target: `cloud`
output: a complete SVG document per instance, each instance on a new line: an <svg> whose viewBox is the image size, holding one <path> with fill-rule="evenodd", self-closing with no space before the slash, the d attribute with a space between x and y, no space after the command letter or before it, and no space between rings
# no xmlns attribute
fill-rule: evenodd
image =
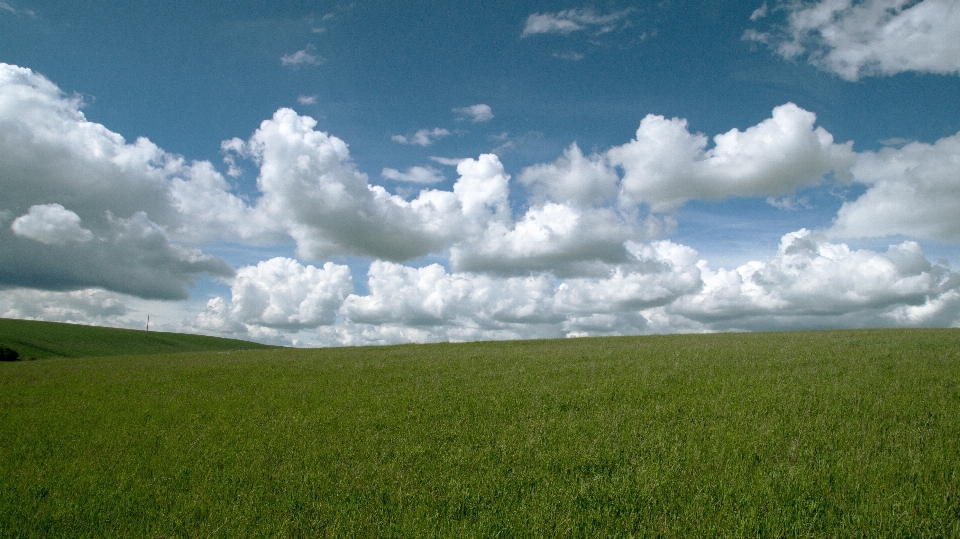
<svg viewBox="0 0 960 539"><path fill-rule="evenodd" d="M24 15L31 18L36 18L36 15L34 11L27 9L19 9L6 2L0 1L0 12L7 12L17 16Z"/></svg>
<svg viewBox="0 0 960 539"><path fill-rule="evenodd" d="M121 136L83 118L78 97L66 97L53 83L25 68L0 63L0 191L0 212L14 218L9 227L0 228L0 286L21 286L52 290L67 290L96 287L143 297L175 299L188 297L187 286L205 273L217 276L232 276L232 270L222 261L173 240L204 236L208 218L227 228L230 213L227 203L238 200L222 190L217 191L218 215L194 215L179 205L178 193L189 187L202 195L212 195L212 185L224 180L201 165L186 165L181 158L167 154L144 138L128 145Z"/></svg>
<svg viewBox="0 0 960 539"><path fill-rule="evenodd" d="M424 190L412 202L390 194L382 187L370 184L366 175L359 172L350 158L347 146L342 140L314 129L317 121L282 108L270 120L264 121L245 146L247 152L260 166L259 187L262 194L256 209L281 226L297 241L298 251L302 257L316 260L329 256L349 254L395 261L401 261L441 251L465 235L482 228L495 214L506 209L507 177L495 156L487 155L461 162L457 168L461 176L452 191Z"/></svg>
<svg viewBox="0 0 960 539"><path fill-rule="evenodd" d="M477 104L466 107L453 109L453 112L463 115L459 119L469 118L474 123L479 123L486 122L494 118L491 107L485 104Z"/></svg>
<svg viewBox="0 0 960 539"><path fill-rule="evenodd" d="M624 246L627 240L643 240L653 236L649 229L656 229L655 223L637 222L609 208L596 208L589 210L564 204L549 202L542 205L532 206L516 223L492 221L482 233L453 245L450 250L451 265L458 271L488 272L502 274L523 274L533 271L551 271L561 276L582 275L593 275L607 271L610 265L625 262L628 254Z"/></svg>
<svg viewBox="0 0 960 539"><path fill-rule="evenodd" d="M13 318L99 325L106 324L117 326L125 324L122 317L128 313L124 296L99 289L85 289L66 292L60 292L17 289L0 290L0 318Z"/></svg>
<svg viewBox="0 0 960 539"><path fill-rule="evenodd" d="M777 253L767 261L751 261L733 270L711 269L693 248L667 241L628 244L628 259L595 277L558 278L547 271L512 277L448 270L437 264L418 268L375 260L368 271L367 294L348 293L348 270L340 266L326 266L308 279L297 278L306 272L297 262L280 258L238 271L231 304L215 297L198 321L216 322L236 333L265 336L273 329L296 319L297 339L328 345L627 334L655 332L788 329L792 328L960 325L960 275L927 260L918 244L909 241L890 246L886 252L850 249L847 245L832 243L819 234L803 229L784 235ZM324 291L323 316L299 316L301 306L318 287ZM281 287L280 300L266 294L272 284L292 281L299 284ZM269 327L264 314L272 308L275 316ZM245 293L243 281L258 285Z"/></svg>
<svg viewBox="0 0 960 539"><path fill-rule="evenodd" d="M649 115L642 120L635 139L624 145L612 148L605 153L609 163L623 168L622 191L634 201L648 203L656 211L671 211L691 199L711 200L734 196L783 195L821 182L824 175L831 171L844 172L852 159L852 142L840 145L834 143L832 135L820 127L813 127L817 116L790 103L775 108L770 118L741 132L736 129L714 136L714 147L707 149L707 138L701 134L690 134L686 120Z"/></svg>
<svg viewBox="0 0 960 539"><path fill-rule="evenodd" d="M373 261L368 272L368 294L342 297L348 273L344 266L322 278L309 279L337 292L326 295L325 318L297 318L311 321L295 327L305 330L312 324L327 343L344 344L446 340L561 336L591 328L604 333L632 332L645 324L638 310L661 305L700 288L699 269L689 262L695 251L666 241L635 246L630 263L599 279L571 279L560 283L550 274L504 277L464 272L449 273L438 263L419 268L383 261ZM274 280L284 283L302 271L296 261L277 259L270 261L275 277L262 279L263 269L256 271L257 277L246 279L264 286L249 293L240 283L252 268L239 269L230 304L216 297L197 321L198 327L224 328L234 332L259 331L284 324L318 285L284 287L281 301L266 298ZM262 312L275 311L273 326L264 325Z"/></svg>
<svg viewBox="0 0 960 539"><path fill-rule="evenodd" d="M81 218L75 213L65 209L61 204L55 204L37 205L31 206L28 213L15 219L10 227L15 234L48 245L55 245L76 242L80 243L90 241L93 237L92 232L81 227Z"/></svg>
<svg viewBox="0 0 960 539"><path fill-rule="evenodd" d="M781 210L788 211L796 211L800 209L809 209L811 208L808 197L801 197L791 196L777 197L771 196L767 198L766 202L772 206Z"/></svg>
<svg viewBox="0 0 960 539"><path fill-rule="evenodd" d="M282 65L295 68L307 65L319 65L323 63L324 59L315 53L316 49L313 45L308 45L304 49L288 54L283 55L281 58Z"/></svg>
<svg viewBox="0 0 960 539"><path fill-rule="evenodd" d="M864 327L893 324L904 321L923 306L935 312L944 298L952 298L960 284L960 275L927 261L919 245L910 241L890 246L886 253L863 250L851 250L847 245L829 243L824 236L802 229L783 236L777 255L765 262L751 262L732 270L711 270L701 263L704 288L697 294L685 297L667 307L667 311L698 321L715 330L745 329L750 330L813 327ZM922 317L914 316L912 324L923 325ZM953 310L955 318L960 312Z"/></svg>
<svg viewBox="0 0 960 539"><path fill-rule="evenodd" d="M867 76L891 75L909 71L944 74L960 74L960 11L953 0L866 0L858 3L853 0L827 0L816 3L785 3L779 9L787 12L787 25L767 32L749 30L744 35L745 39L767 43L786 59L806 55L811 64L852 81Z"/></svg>
<svg viewBox="0 0 960 539"><path fill-rule="evenodd" d="M381 174L384 178L397 181L427 184L442 182L444 178L441 172L434 167L413 166L408 168L406 172L401 172L396 169L388 168L384 168Z"/></svg>
<svg viewBox="0 0 960 539"><path fill-rule="evenodd" d="M854 201L844 202L828 234L837 237L879 237L899 234L912 237L954 241L960 238L960 176L960 132L931 144L912 142L900 148L885 148L877 152L865 152L858 154L850 170L853 180L868 186L866 192Z"/></svg>
<svg viewBox="0 0 960 539"><path fill-rule="evenodd" d="M440 164L448 166L457 166L462 162L466 160L466 158L448 158L436 156L430 156L431 160Z"/></svg>
<svg viewBox="0 0 960 539"><path fill-rule="evenodd" d="M312 95L308 96L306 95L302 95L297 97L297 102L302 105L311 105L316 104L318 97L317 95Z"/></svg>
<svg viewBox="0 0 960 539"><path fill-rule="evenodd" d="M648 204L654 212L672 210L690 198L713 199L729 196L778 195L822 181L823 173L844 168L852 153L849 145L836 145L827 131L814 127L815 116L789 103L774 110L773 117L742 132L737 129L714 137L714 148L706 149L706 137L688 133L685 121L648 116L641 124L636 141L587 157L573 144L557 162L527 168L519 178L533 194L525 211L514 219L508 201L510 180L496 156L487 155L478 160L457 160L459 177L452 191L424 190L411 202L389 194L381 187L373 185L353 166L345 142L313 129L316 121L284 109L262 125L242 150L258 162L261 172L257 182L263 195L255 208L296 239L300 256L310 259L349 254L400 262L431 253L448 252L453 270L515 275L548 270L560 276L599 275L627 259L626 241L642 242L657 238L670 224L645 213L639 205ZM389 179L429 179L436 176L427 168L402 172L389 168L380 173ZM615 166L625 170L622 181Z"/></svg>
<svg viewBox="0 0 960 539"><path fill-rule="evenodd" d="M619 177L600 155L585 157L575 142L564 151L563 156L553 163L536 165L524 169L519 177L519 181L532 189L535 199L562 202L572 201L578 204L595 204L614 199L619 191Z"/></svg>
<svg viewBox="0 0 960 539"><path fill-rule="evenodd" d="M758 20L767 16L768 12L768 6L765 1L760 7L756 9L751 13L750 20L754 21Z"/></svg>
<svg viewBox="0 0 960 539"><path fill-rule="evenodd" d="M196 327L224 332L241 333L247 331L246 326L258 326L292 331L332 324L336 321L336 313L347 296L354 291L349 267L326 262L321 269L310 265L304 266L292 259L279 257L239 269L231 285L231 301L228 307L221 297L210 300L207 311L198 315Z"/></svg>
<svg viewBox="0 0 960 539"><path fill-rule="evenodd" d="M401 144L419 145L425 147L430 145L436 140L451 134L448 130L439 127L432 130L422 129L418 130L415 134L409 137L401 135L393 135L390 139Z"/></svg>
<svg viewBox="0 0 960 539"><path fill-rule="evenodd" d="M591 9L569 9L554 13L536 13L528 16L521 38L539 34L569 34L573 32L590 29L600 33L609 31L620 21L628 16L634 10L628 9L603 15L598 14Z"/></svg>

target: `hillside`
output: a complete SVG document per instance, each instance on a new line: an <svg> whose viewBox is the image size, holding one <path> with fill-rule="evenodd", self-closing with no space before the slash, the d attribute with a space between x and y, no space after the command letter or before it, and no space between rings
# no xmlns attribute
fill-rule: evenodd
<svg viewBox="0 0 960 539"><path fill-rule="evenodd" d="M270 346L241 340L196 335L89 326L72 324L0 318L0 344L18 351L22 359L57 357L84 357L138 354L169 354L174 353L275 348Z"/></svg>

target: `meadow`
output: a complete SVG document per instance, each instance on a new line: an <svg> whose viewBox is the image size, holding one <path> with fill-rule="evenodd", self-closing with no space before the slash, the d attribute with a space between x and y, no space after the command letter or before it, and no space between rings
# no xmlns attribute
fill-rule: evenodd
<svg viewBox="0 0 960 539"><path fill-rule="evenodd" d="M960 537L960 329L913 329L656 336L324 349L263 349L61 358L0 364L0 537Z"/></svg>

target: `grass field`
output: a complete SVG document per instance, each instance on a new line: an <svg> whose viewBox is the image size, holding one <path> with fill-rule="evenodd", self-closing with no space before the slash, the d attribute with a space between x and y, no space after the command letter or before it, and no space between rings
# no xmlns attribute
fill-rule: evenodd
<svg viewBox="0 0 960 539"><path fill-rule="evenodd" d="M189 352L247 349L264 349L272 347L246 341L195 335L87 326L81 325L0 318L0 345L15 349L23 359L36 359L54 357L78 357Z"/></svg>
<svg viewBox="0 0 960 539"><path fill-rule="evenodd" d="M0 537L960 537L960 330L865 330L852 331L664 336L302 350L285 349L59 359L0 364Z"/></svg>

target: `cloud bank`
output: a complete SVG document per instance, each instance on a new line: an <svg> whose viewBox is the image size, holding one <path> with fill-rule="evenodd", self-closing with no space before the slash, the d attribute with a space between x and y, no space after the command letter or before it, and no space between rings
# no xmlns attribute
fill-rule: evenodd
<svg viewBox="0 0 960 539"><path fill-rule="evenodd" d="M318 129L314 119L282 107L247 137L222 142L229 174L240 174L237 161L249 161L257 171L255 192L240 196L210 161L187 161L142 138L132 142L83 117L81 100L28 69L0 63L0 295L0 316L135 325L142 299L187 299L189 286L206 276L222 281L230 292L203 299L174 329L300 344L349 344L731 330L878 325L960 325L960 277L944 263L930 263L918 242L900 237L885 252L850 248L843 239L887 236L954 241L960 236L960 135L860 154L816 124L816 115L789 102L777 107L759 124L714 135L692 132L684 119L650 115L642 119L633 140L586 155L575 142L553 161L527 167L513 177L495 154L439 162L456 166L456 178L445 189L443 175L433 167L383 168L381 177L404 186L393 194L358 169L344 140ZM693 248L664 239L675 222L675 212L690 201L745 197L767 198L783 206L802 189L845 182L860 184L864 194L843 204L829 228L785 233L776 254L729 269L711 267ZM266 246L293 242L297 258L283 256L235 268L203 251L221 242ZM347 263L362 259L365 274Z"/></svg>

